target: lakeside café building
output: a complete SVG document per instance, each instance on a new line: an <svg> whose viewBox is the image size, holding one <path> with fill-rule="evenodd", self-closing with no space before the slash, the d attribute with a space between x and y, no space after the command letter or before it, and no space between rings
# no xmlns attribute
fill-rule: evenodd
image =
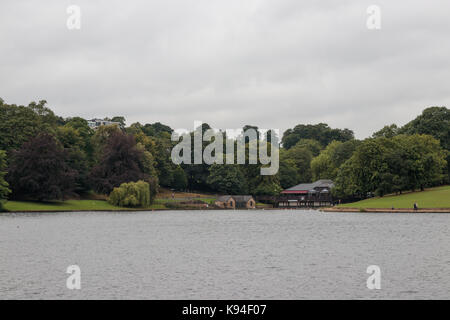
<svg viewBox="0 0 450 320"><path fill-rule="evenodd" d="M278 207L316 207L329 206L333 205L333 201L331 191L334 185L333 181L329 180L319 180L312 183L306 183L297 185L282 191L280 196L278 199Z"/></svg>

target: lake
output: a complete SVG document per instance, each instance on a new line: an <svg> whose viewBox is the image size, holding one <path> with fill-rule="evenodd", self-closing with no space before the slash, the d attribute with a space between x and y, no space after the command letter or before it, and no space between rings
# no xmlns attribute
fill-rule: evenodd
<svg viewBox="0 0 450 320"><path fill-rule="evenodd" d="M334 213L324 213L317 211L285 210L237 211L177 211L104 213L92 212L52 213L0 213L0 299L366 299L448 299L450 290L450 214ZM81 270L81 290L70 290L66 288L67 268L71 265L78 265ZM378 265L381 271L381 290L369 290L366 285L369 265Z"/></svg>

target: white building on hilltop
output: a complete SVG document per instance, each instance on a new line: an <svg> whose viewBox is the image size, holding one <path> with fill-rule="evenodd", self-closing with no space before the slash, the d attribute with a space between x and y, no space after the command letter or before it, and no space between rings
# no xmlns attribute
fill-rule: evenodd
<svg viewBox="0 0 450 320"><path fill-rule="evenodd" d="M93 129L96 129L101 126L108 125L116 125L120 127L122 125L118 122L116 122L107 120L99 119L90 119L92 120L87 120L89 127Z"/></svg>

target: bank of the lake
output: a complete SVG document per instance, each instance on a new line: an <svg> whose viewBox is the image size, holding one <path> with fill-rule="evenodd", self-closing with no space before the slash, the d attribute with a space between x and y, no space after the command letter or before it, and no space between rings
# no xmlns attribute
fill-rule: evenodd
<svg viewBox="0 0 450 320"><path fill-rule="evenodd" d="M450 213L450 208L424 208L416 210L412 209L406 209L372 208L355 208L335 207L328 208L324 208L320 211L327 212L357 212L380 213Z"/></svg>
<svg viewBox="0 0 450 320"><path fill-rule="evenodd" d="M4 204L4 212L62 212L85 211L144 211L167 210L208 210L219 209L214 204L216 197L210 196L194 197L157 198L151 206L147 207L139 207L135 208L125 207L120 207L112 205L105 200L97 199L75 199L63 201L49 201L45 202L29 201L9 201ZM260 203L257 203L257 208L262 209L272 209L272 206Z"/></svg>
<svg viewBox="0 0 450 320"><path fill-rule="evenodd" d="M28 201L8 201L4 206L5 210L11 212L58 212L81 211L119 211L142 210L146 210L165 209L165 206L159 203L154 204L148 208L144 208L138 209L134 208L125 208L114 206L103 200L68 200L66 201L36 202Z"/></svg>
<svg viewBox="0 0 450 320"><path fill-rule="evenodd" d="M450 186L440 186L442 187L431 188L424 191L412 192L406 193L399 195L389 195L382 197L376 197L352 203L342 204L336 207L327 209L324 211L350 211L395 212L414 212L413 207L414 203L417 203L419 208L418 212L450 212Z"/></svg>
<svg viewBox="0 0 450 320"><path fill-rule="evenodd" d="M176 193L174 198L170 198L171 194L162 193L151 206L144 208L125 208L111 205L106 200L89 199L43 202L19 201L9 201L5 203L4 207L6 211L13 212L51 212L86 211L129 211L174 210L213 209L216 197L211 195L207 195L180 193ZM390 195L382 197L376 197L352 203L348 203L330 208L324 208L323 211L330 212L414 212L431 213L446 212L450 213L450 186L443 186L425 190L421 192L412 192L399 195ZM269 206L258 203L257 207L263 209L269 209ZM413 203L418 203L419 210L413 210Z"/></svg>

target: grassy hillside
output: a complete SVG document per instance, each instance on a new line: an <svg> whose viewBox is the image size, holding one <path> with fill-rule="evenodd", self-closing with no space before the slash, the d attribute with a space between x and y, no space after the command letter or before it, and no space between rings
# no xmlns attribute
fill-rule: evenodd
<svg viewBox="0 0 450 320"><path fill-rule="evenodd" d="M4 206L7 211L80 211L103 210L131 210L128 208L123 208L114 206L105 201L99 200L69 200L62 202L57 201L51 202L40 202L18 201L8 201ZM154 204L148 209L157 209L164 208L164 206L158 204Z"/></svg>
<svg viewBox="0 0 450 320"><path fill-rule="evenodd" d="M444 186L425 190L422 192L412 192L403 194L372 198L352 203L339 205L339 207L360 208L413 208L414 201L418 203L419 208L450 208L450 186Z"/></svg>
<svg viewBox="0 0 450 320"><path fill-rule="evenodd" d="M107 211L120 210L134 210L131 208L123 208L114 206L105 201L108 197L91 194L88 199L78 200L68 200L63 202L59 201L42 202L24 201L9 201L5 203L4 208L5 210L14 212L21 211L25 212L30 211L88 211L103 210ZM191 200L200 200L205 203L212 205L216 198L208 195L197 193L174 192L174 198L172 198L172 191L163 189L163 192L159 193L153 205L145 209L151 210L154 209L169 209L168 203L175 204L177 208L190 207L182 203ZM143 210L143 208L138 208L138 210Z"/></svg>

